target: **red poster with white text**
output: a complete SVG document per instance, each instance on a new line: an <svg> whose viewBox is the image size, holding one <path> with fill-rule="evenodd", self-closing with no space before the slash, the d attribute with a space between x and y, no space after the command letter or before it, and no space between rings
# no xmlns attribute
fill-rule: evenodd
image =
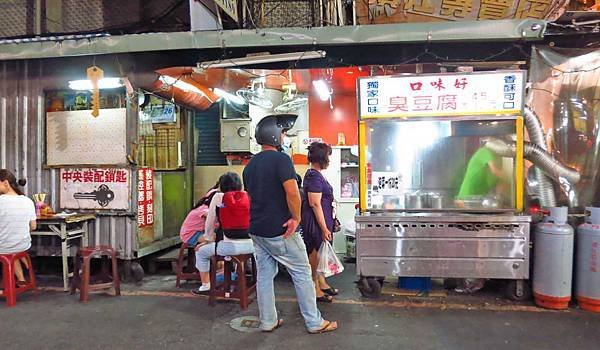
<svg viewBox="0 0 600 350"><path fill-rule="evenodd" d="M154 212L153 199L154 195L153 190L154 190L153 169L147 168L140 168L138 171L138 178L137 185L138 199L137 197L138 207L137 215L138 221L138 226L141 227L152 226L154 222Z"/></svg>

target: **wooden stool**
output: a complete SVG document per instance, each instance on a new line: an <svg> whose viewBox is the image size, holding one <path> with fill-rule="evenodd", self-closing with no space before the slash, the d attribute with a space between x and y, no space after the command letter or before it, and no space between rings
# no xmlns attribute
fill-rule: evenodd
<svg viewBox="0 0 600 350"><path fill-rule="evenodd" d="M184 242L181 245L177 261L176 270L176 287L180 288L180 280L200 280L200 276L198 271L195 266L195 247L191 246ZM186 253L187 250L187 266L184 267L183 264Z"/></svg>
<svg viewBox="0 0 600 350"><path fill-rule="evenodd" d="M3 280L4 284L3 289L0 293L1 296L6 298L8 307L12 307L16 306L16 299L17 295L30 290L37 292L34 272L33 271L32 262L30 257L26 251L17 253L0 255L0 262L2 265ZM14 264L16 260L22 259L20 258L25 258L28 266L27 271L28 280L24 283L20 283L16 280Z"/></svg>
<svg viewBox="0 0 600 350"><path fill-rule="evenodd" d="M73 278L71 285L71 294L75 293L78 288L80 291L80 302L88 302L88 296L90 291L114 288L115 296L120 296L120 283L118 271L117 258L118 253L109 246L93 246L91 247L83 247L78 250L75 262ZM92 258L102 258L102 268L101 273L97 276L90 276L90 262ZM112 273L109 273L108 264L110 258L112 265ZM95 281L91 282L91 277ZM100 280L100 282L95 282L96 280Z"/></svg>
<svg viewBox="0 0 600 350"><path fill-rule="evenodd" d="M217 298L227 298L239 300L242 310L246 310L251 301L250 296L256 292L256 262L253 254L244 254L242 255L220 256L216 255L211 258L210 271L210 278L211 288L209 294L209 305L213 306ZM222 283L217 283L217 268L219 260L224 262L224 279ZM234 266L237 273L237 278L235 282L230 281ZM249 262L251 265L251 276L246 276L246 267ZM235 288L232 290L232 285Z"/></svg>

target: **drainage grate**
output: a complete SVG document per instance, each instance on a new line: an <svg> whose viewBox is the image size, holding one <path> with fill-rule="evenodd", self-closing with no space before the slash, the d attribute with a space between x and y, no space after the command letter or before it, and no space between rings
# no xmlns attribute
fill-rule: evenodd
<svg viewBox="0 0 600 350"><path fill-rule="evenodd" d="M253 333L262 331L259 329L260 322L257 316L244 316L236 318L229 322L230 327L238 331L248 333Z"/></svg>

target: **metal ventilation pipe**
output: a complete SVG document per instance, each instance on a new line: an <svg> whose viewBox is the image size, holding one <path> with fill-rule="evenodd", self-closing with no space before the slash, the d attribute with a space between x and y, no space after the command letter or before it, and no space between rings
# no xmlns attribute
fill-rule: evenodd
<svg viewBox="0 0 600 350"><path fill-rule="evenodd" d="M539 146L525 141L524 150L524 157L540 168L544 173L554 180L559 181L564 178L572 184L577 184L580 180L580 175L577 171L562 164ZM514 157L516 152L516 142L507 142L497 139L495 139L488 142L484 145L498 155L504 157Z"/></svg>
<svg viewBox="0 0 600 350"><path fill-rule="evenodd" d="M534 165L534 175L537 180L540 199L540 205L543 207L556 207L556 197L552 180L538 167ZM538 117L533 110L528 107L525 107L525 124L531 143L539 146L542 150L547 151L547 146L545 140L543 127Z"/></svg>

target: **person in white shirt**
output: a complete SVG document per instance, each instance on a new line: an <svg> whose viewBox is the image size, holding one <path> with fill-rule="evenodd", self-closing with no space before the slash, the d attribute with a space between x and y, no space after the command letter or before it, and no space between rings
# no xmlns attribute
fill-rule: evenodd
<svg viewBox="0 0 600 350"><path fill-rule="evenodd" d="M30 230L36 230L36 217L35 206L32 200L25 196L19 187L25 185L26 181L22 180L17 181L15 175L5 169L0 169L0 254L9 254L22 252L28 250L31 246L31 241ZM20 263L17 259L15 262L15 274L19 282L24 282L25 280L21 264L22 263L28 268L26 261L22 260Z"/></svg>

